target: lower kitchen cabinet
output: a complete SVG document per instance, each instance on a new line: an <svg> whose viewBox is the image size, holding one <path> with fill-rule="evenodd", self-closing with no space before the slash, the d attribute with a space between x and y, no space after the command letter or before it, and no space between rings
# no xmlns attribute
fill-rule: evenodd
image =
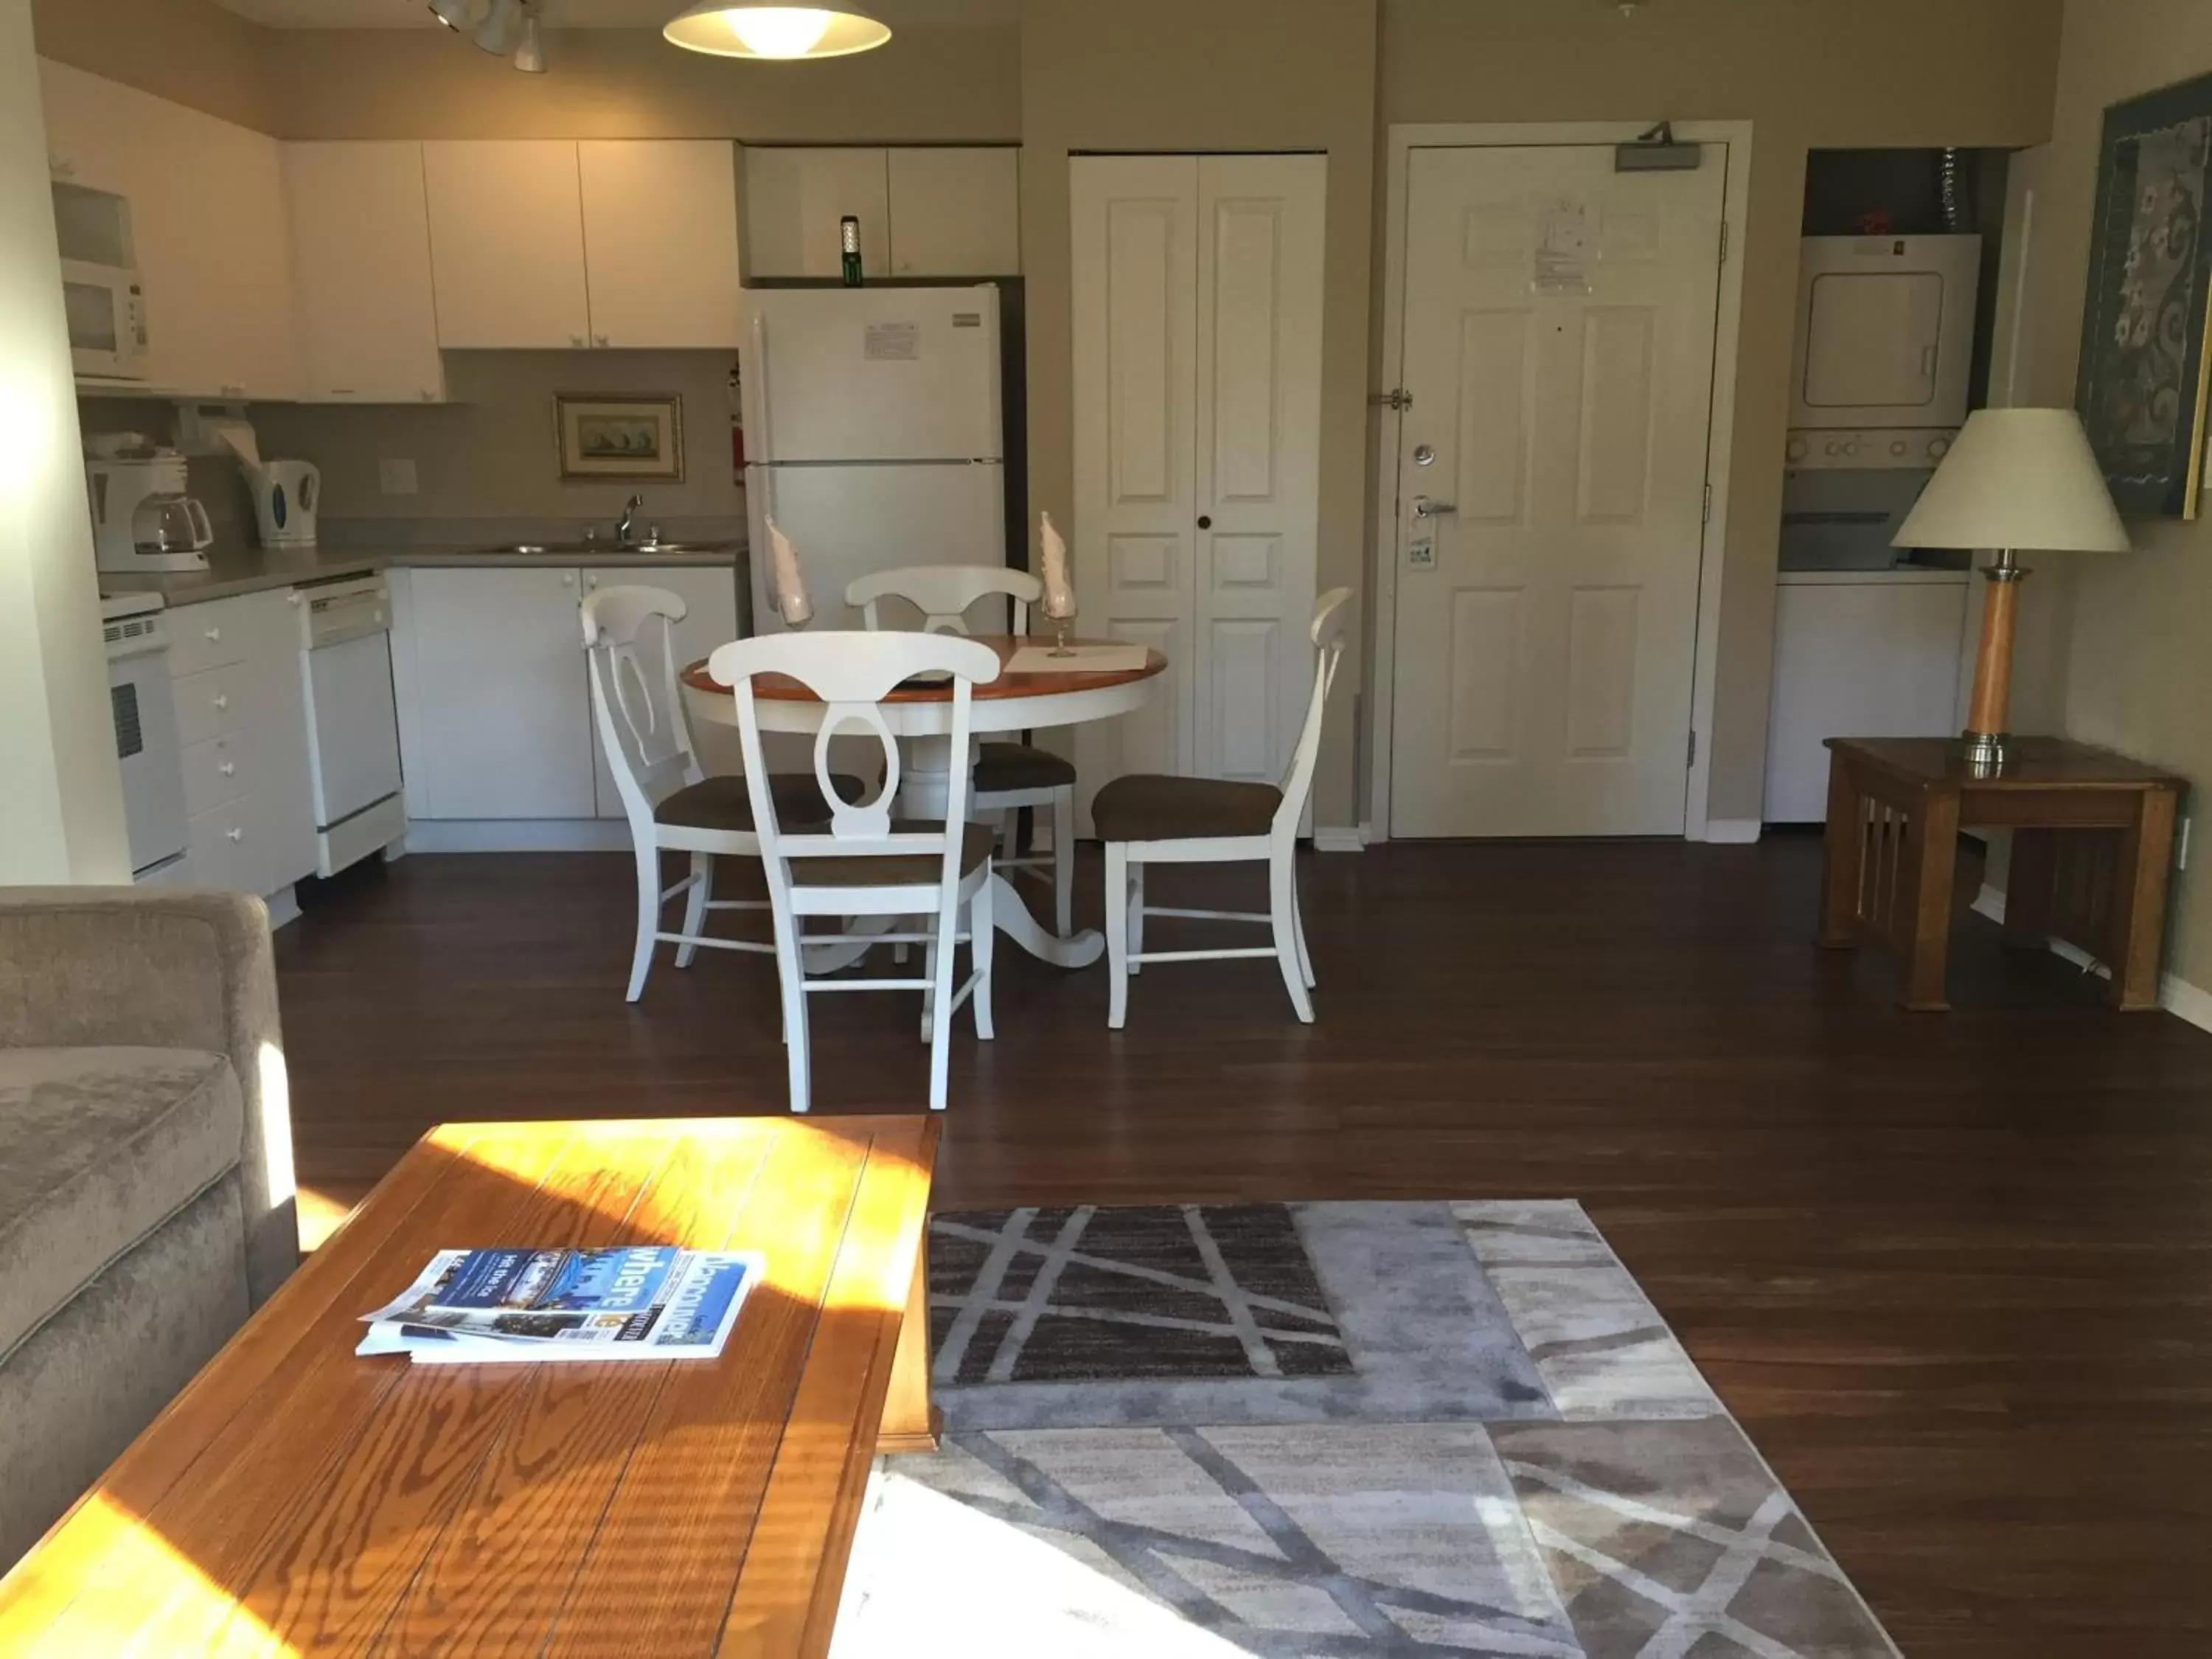
<svg viewBox="0 0 2212 1659"><path fill-rule="evenodd" d="M690 614L674 632L679 668L738 635L736 570L722 567L545 568L417 567L392 573L395 593L394 667L400 696L403 755L410 819L427 823L620 818L623 808L600 751L592 714L579 611L583 596L603 586L638 583L670 589L685 599ZM739 770L733 729L695 723L708 770Z"/></svg>
<svg viewBox="0 0 2212 1659"><path fill-rule="evenodd" d="M296 590L280 590L175 607L169 611L173 683L187 811L189 875L194 884L271 896L316 871L317 854L301 652L300 599Z"/></svg>
<svg viewBox="0 0 2212 1659"><path fill-rule="evenodd" d="M409 600L394 635L395 668L404 655L416 718L401 726L410 819L588 819L597 812L579 618L579 573L572 568L416 568L408 573Z"/></svg>

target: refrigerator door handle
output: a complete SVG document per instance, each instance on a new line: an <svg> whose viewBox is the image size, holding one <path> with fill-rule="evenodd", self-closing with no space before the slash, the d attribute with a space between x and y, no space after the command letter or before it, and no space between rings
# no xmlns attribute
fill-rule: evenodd
<svg viewBox="0 0 2212 1659"><path fill-rule="evenodd" d="M773 401L770 396L765 315L757 308L750 318L751 365L744 377L745 394L754 405L746 414L746 427L757 446L756 453L760 462L771 463L777 458L769 421Z"/></svg>

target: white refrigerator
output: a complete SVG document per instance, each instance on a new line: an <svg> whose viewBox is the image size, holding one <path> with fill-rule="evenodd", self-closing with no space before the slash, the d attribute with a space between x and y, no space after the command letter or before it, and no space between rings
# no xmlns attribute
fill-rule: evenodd
<svg viewBox="0 0 2212 1659"><path fill-rule="evenodd" d="M846 584L862 574L915 563L1005 564L1005 480L998 290L984 287L750 290L746 295L742 368L754 628L765 633L784 626L769 594L765 519L771 514L799 551L815 607L814 629L860 628L860 614L843 603Z"/></svg>

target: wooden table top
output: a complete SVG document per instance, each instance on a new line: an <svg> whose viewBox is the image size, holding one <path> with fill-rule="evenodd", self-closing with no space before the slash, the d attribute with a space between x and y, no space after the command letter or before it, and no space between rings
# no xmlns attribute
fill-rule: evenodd
<svg viewBox="0 0 2212 1659"><path fill-rule="evenodd" d="M2006 762L2000 774L1978 777L1966 768L1963 743L1956 738L1862 738L1840 737L1826 739L1826 745L1909 781L1956 784L1977 790L2050 789L2186 788L2185 778L2102 748L2058 738L2016 738L2006 739Z"/></svg>
<svg viewBox="0 0 2212 1659"><path fill-rule="evenodd" d="M1009 672L1004 667L1018 649L1029 645L1054 643L1055 635L975 635L972 637L996 650L1002 666L998 679L973 687L975 700L1041 696L1104 689L1154 677L1164 672L1168 661L1159 651L1148 649L1143 668L1110 672ZM813 693L799 682L783 675L761 675L755 679L756 696L764 699L794 702L819 702ZM952 695L949 680L944 684L896 688L883 700L890 703L947 702ZM730 688L712 678L703 659L684 669L683 683L700 691L728 695ZM1117 641L1071 639L1069 645L1122 643Z"/></svg>
<svg viewBox="0 0 2212 1659"><path fill-rule="evenodd" d="M419 1142L352 1218L233 1340L0 1586L0 1653L611 1653L639 1656L811 1654L826 1642L841 1573L819 1571L858 1510L922 1232L939 1126L920 1116L445 1125ZM362 1314L398 1293L437 1248L507 1244L605 1246L641 1241L763 1250L769 1267L719 1360L438 1368L354 1356Z"/></svg>

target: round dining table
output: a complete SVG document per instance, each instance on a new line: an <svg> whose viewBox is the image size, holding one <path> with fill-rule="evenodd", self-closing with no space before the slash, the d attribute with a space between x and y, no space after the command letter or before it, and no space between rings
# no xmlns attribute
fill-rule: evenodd
<svg viewBox="0 0 2212 1659"><path fill-rule="evenodd" d="M971 738L981 738L1115 718L1141 707L1153 696L1168 662L1159 651L1146 649L1142 667L1014 672L1005 666L1023 647L1052 647L1053 636L974 635L998 653L1002 668L998 679L973 686L970 708ZM951 767L951 684L905 684L891 691L880 705L886 726L902 746L899 816L926 820L945 817ZM999 930L1030 954L1057 965L1077 969L1095 963L1104 951L1103 934L1084 929L1062 939L1037 921L1003 872L994 872L994 920ZM820 729L826 706L799 682L781 675L763 675L754 681L755 707L762 731L812 735ZM729 688L713 679L703 659L682 672L696 716L725 724L736 724L735 698ZM816 972L836 965L810 943L809 964ZM856 933L848 954L856 959L868 946ZM1054 835L1072 833L1072 826L1054 824ZM1069 645L1103 645L1111 641L1070 641Z"/></svg>

